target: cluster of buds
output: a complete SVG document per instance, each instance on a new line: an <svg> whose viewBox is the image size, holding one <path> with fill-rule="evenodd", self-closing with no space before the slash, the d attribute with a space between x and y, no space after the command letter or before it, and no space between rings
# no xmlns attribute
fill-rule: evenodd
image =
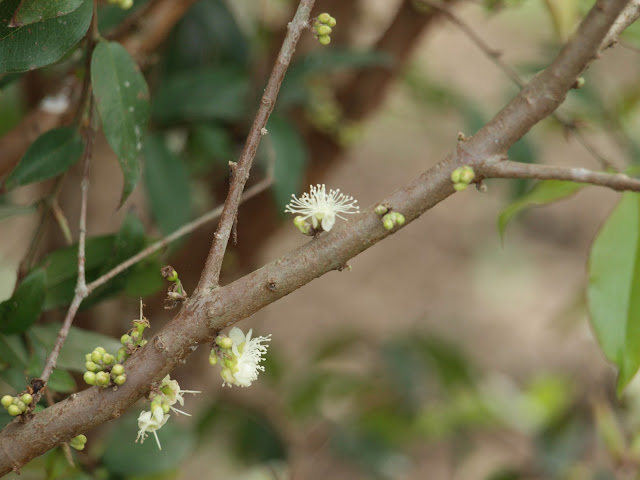
<svg viewBox="0 0 640 480"><path fill-rule="evenodd" d="M172 309L180 303L185 301L187 298L187 293L178 277L177 271L169 265L162 267L161 271L162 277L173 283L168 290L165 300L165 309Z"/></svg>
<svg viewBox="0 0 640 480"><path fill-rule="evenodd" d="M209 358L210 365L222 364L221 374L223 381L223 385L248 387L256 380L260 371L264 371L264 367L259 365L267 351L267 346L262 342L268 342L272 336L252 338L252 329L245 335L240 328L235 327L229 332L229 336L223 335L217 336L212 346Z"/></svg>
<svg viewBox="0 0 640 480"><path fill-rule="evenodd" d="M87 439L85 435L81 434L72 439L69 443L68 442L69 446L77 450L84 450Z"/></svg>
<svg viewBox="0 0 640 480"><path fill-rule="evenodd" d="M403 214L397 212L393 212L389 206L382 204L376 206L374 210L376 214L382 216L382 220L383 226L386 230L391 230L398 226L402 226L406 220Z"/></svg>
<svg viewBox="0 0 640 480"><path fill-rule="evenodd" d="M118 385L124 384L126 380L126 376L122 363L115 363L116 357L106 352L103 347L96 347L93 351L85 356L86 361L85 366L87 370L83 377L85 382L90 385L96 385L105 388L113 384Z"/></svg>
<svg viewBox="0 0 640 480"><path fill-rule="evenodd" d="M112 4L120 7L121 9L126 10L130 9L133 5L133 0L108 0L108 4Z"/></svg>
<svg viewBox="0 0 640 480"><path fill-rule="evenodd" d="M0 400L0 402L7 411L11 416L18 416L24 414L27 410L33 400L33 396L29 393L23 393L18 396L4 395Z"/></svg>
<svg viewBox="0 0 640 480"><path fill-rule="evenodd" d="M462 191L466 189L470 183L474 180L475 176L475 172L471 166L465 165L454 170L451 174L451 179L454 185L455 191Z"/></svg>
<svg viewBox="0 0 640 480"><path fill-rule="evenodd" d="M321 13L317 18L313 26L315 33L315 38L323 45L328 45L331 41L330 34L332 33L332 29L336 26L337 22L336 19L327 13Z"/></svg>
<svg viewBox="0 0 640 480"><path fill-rule="evenodd" d="M182 390L176 380L172 380L169 375L166 375L158 387L152 389L149 396L151 403L150 410L141 412L138 421L139 430L136 442L143 443L149 432L154 434L159 449L161 450L161 446L156 432L166 423L170 416L170 411L189 416L191 415L172 406L178 402L182 407L184 404L184 393L196 394L200 391Z"/></svg>
<svg viewBox="0 0 640 480"><path fill-rule="evenodd" d="M117 356L117 362L123 362L140 347L146 346L147 342L143 335L144 334L144 330L150 326L149 321L143 315L143 305L141 302L140 307L140 318L132 320L133 326L126 334L121 336L120 341L123 346L118 349Z"/></svg>

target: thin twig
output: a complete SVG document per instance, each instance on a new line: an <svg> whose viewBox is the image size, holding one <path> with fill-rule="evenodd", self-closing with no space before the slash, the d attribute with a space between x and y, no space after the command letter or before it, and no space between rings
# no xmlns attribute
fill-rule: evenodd
<svg viewBox="0 0 640 480"><path fill-rule="evenodd" d="M439 11L450 21L460 29L485 55L495 65L516 85L521 89L525 87L526 83L522 77L508 64L501 59L501 52L493 48L463 20L453 12L449 6L439 1L433 0L420 0L421 3ZM553 112L552 117L561 124L565 131L571 133L592 157L598 161L602 168L609 170L618 170L599 150L586 139L578 129L575 123L565 118L559 112ZM621 32L637 18L640 14L639 0L634 0L623 12L609 32L606 38L600 45L599 53L610 47L615 41Z"/></svg>
<svg viewBox="0 0 640 480"><path fill-rule="evenodd" d="M504 160L499 162L482 164L476 168L476 173L482 178L499 178L553 180L563 180L602 186L618 191L640 191L640 180L618 173L595 172L587 169L535 164L529 164Z"/></svg>
<svg viewBox="0 0 640 480"><path fill-rule="evenodd" d="M157 251L167 246L172 242L177 239L192 232L202 226L218 218L221 214L224 206L220 205L213 210L184 225L169 235L155 242L106 273L87 285L87 291L89 294L102 285L131 266L135 264ZM273 175L269 176L247 189L242 195L241 202L247 201L270 187L273 183Z"/></svg>
<svg viewBox="0 0 640 480"><path fill-rule="evenodd" d="M199 283L196 289L196 294L205 290L217 287L223 259L227 245L236 217L242 192L247 179L259 144L270 115L274 107L282 81L290 63L298 41L303 31L308 27L309 19L315 0L301 0L293 19L288 25L288 31L270 76L244 147L236 166L233 178L207 260Z"/></svg>

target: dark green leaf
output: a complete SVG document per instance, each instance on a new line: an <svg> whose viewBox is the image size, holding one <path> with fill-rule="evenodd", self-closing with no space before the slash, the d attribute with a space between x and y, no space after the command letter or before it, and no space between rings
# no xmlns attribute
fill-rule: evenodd
<svg viewBox="0 0 640 480"><path fill-rule="evenodd" d="M263 141L263 149L272 147L273 152L264 152L264 156L275 155L275 167L274 174L275 178L274 193L277 208L282 212L291 199L291 194L299 194L302 188L302 182L308 156L304 141L296 128L282 116L272 115L267 125L267 129L269 133L267 141Z"/></svg>
<svg viewBox="0 0 640 480"><path fill-rule="evenodd" d="M107 141L118 157L124 177L124 186L120 204L126 200L138 182L139 176L139 154L142 147L142 140L149 118L149 94L147 85L135 62L126 50L117 42L101 42L94 50L91 65L91 78L98 109Z"/></svg>
<svg viewBox="0 0 640 480"><path fill-rule="evenodd" d="M228 130L214 124L199 124L193 126L190 133L189 142L189 166L192 174L200 174L209 172L213 166L223 167L228 170L228 161L234 158L232 140Z"/></svg>
<svg viewBox="0 0 640 480"><path fill-rule="evenodd" d="M499 215L498 220L498 230L502 238L507 225L511 219L523 210L532 206L536 206L545 205L570 196L587 185L568 181L550 180L545 180L539 182L530 192L504 209Z"/></svg>
<svg viewBox="0 0 640 480"><path fill-rule="evenodd" d="M21 26L38 22L69 14L78 8L81 4L83 0L23 0L14 15L12 20L13 26Z"/></svg>
<svg viewBox="0 0 640 480"><path fill-rule="evenodd" d="M77 275L77 244L69 247L52 252L39 264L46 269L46 294L43 309L47 310L69 304L73 298ZM86 243L85 268L87 279L95 279L98 275L107 261L112 257L115 235L98 237L89 238Z"/></svg>
<svg viewBox="0 0 640 480"><path fill-rule="evenodd" d="M52 373L47 384L47 388L57 392L66 393L70 393L76 390L76 383L72 376L67 371L56 368ZM41 369L36 371L30 376L36 377L40 375Z"/></svg>
<svg viewBox="0 0 640 480"><path fill-rule="evenodd" d="M117 427L112 430L106 442L103 464L112 475L124 475L128 477L132 475L146 475L160 473L170 469L177 468L193 450L195 437L192 432L181 427L171 420L156 432L163 449L158 449L153 433L149 434L144 443L134 443L137 435L137 418L139 411L132 415L127 415L119 421Z"/></svg>
<svg viewBox="0 0 640 480"><path fill-rule="evenodd" d="M9 336L0 335L0 378L5 382L18 391L23 390L27 382L26 377L26 369L28 361L28 355L21 338L17 335L7 335Z"/></svg>
<svg viewBox="0 0 640 480"><path fill-rule="evenodd" d="M251 463L261 463L276 460L285 460L286 456L285 444L274 427L268 422L266 418L260 416L256 413L244 411L237 411L235 415L231 416L227 415L226 420L232 422L231 430L233 433L233 448L238 459L244 462Z"/></svg>
<svg viewBox="0 0 640 480"><path fill-rule="evenodd" d="M144 143L145 173L145 183L150 207L161 231L165 234L171 233L188 221L191 209L191 193L188 175L182 160L172 153L168 148L161 137L149 135Z"/></svg>
<svg viewBox="0 0 640 480"><path fill-rule="evenodd" d="M612 212L596 238L590 252L589 265L588 303L593 330L600 346L608 360L619 368L618 389L619 394L634 376L640 366L640 195L633 193L625 193L617 207Z"/></svg>
<svg viewBox="0 0 640 480"><path fill-rule="evenodd" d="M21 0L4 0L0 5L0 73L26 71L41 67L55 62L67 53L78 41L82 39L88 29L93 12L93 0L84 0L80 6L69 14L27 26L13 28L8 25Z"/></svg>
<svg viewBox="0 0 640 480"><path fill-rule="evenodd" d="M149 261L143 261L135 265L127 276L125 287L125 293L129 296L137 298L150 296L162 289L165 284L160 272L162 265L158 260L151 260Z"/></svg>
<svg viewBox="0 0 640 480"><path fill-rule="evenodd" d="M246 102L249 86L249 79L244 71L234 68L217 67L195 70L175 75L167 79L159 88L153 106L153 116L163 122L170 122L184 120L190 121L210 119L229 120L236 120L242 117L245 112Z"/></svg>
<svg viewBox="0 0 640 480"><path fill-rule="evenodd" d="M57 362L57 366L62 369L83 372L86 370L85 365L85 354L91 352L95 347L102 346L108 352L114 355L121 346L119 340L101 334L71 326L68 336L60 352ZM30 331L30 336L41 344L45 351L51 351L55 343L56 338L61 327L60 323L54 322L43 325L36 325Z"/></svg>
<svg viewBox="0 0 640 480"><path fill-rule="evenodd" d="M39 137L28 148L17 167L10 174L5 183L5 187L9 189L54 177L64 172L79 160L84 149L84 143L78 131L72 127L61 127L46 132Z"/></svg>
<svg viewBox="0 0 640 480"><path fill-rule="evenodd" d="M45 295L45 273L43 269L39 268L29 273L22 281L14 293L12 297L0 304L0 333L10 334L13 333L21 333L27 330L39 317L43 306Z"/></svg>

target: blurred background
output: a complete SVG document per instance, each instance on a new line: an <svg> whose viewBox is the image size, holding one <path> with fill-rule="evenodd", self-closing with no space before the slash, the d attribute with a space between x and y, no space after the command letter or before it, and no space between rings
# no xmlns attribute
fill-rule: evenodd
<svg viewBox="0 0 640 480"><path fill-rule="evenodd" d="M560 202L522 212L499 235L498 215L511 204L525 207L532 182L488 180L485 194L472 189L453 195L405 229L350 261L353 270L329 273L237 325L258 335L273 334L263 373L250 389L222 388L218 369L207 364L208 350L202 347L172 374L184 389L203 391L184 400L191 417L178 416L158 432L163 448L159 453L153 439L134 445L141 402L130 414L88 433L87 450L75 454L76 467L70 467L58 449L26 465L20 478L105 478L374 479L596 479L635 478L640 455L639 419L640 387L632 385L622 399L615 396L615 373L599 351L589 327L584 293L590 244L620 194L591 186ZM377 0L317 1L315 14L327 11L338 20L330 46L322 47L309 32L304 36L284 83L249 183L260 181L275 161L275 186L240 208L237 242L226 255L222 281L226 284L308 241L282 212L291 195L319 182L355 197L363 208L406 183L451 153L460 131L471 136L519 90L493 60L512 66L525 81L550 62L593 2L578 0L493 0L434 2ZM152 90L152 122L144 147L144 179L124 206L117 210L122 180L117 161L103 138L98 138L90 175L88 234L97 243L128 227L123 258L222 202L228 185L228 161L236 159L296 2L284 0L204 0L196 1L155 51L138 59ZM637 134L640 120L640 28L632 27L618 44L589 68L583 89L572 91L561 109L565 125L552 118L540 123L510 150L511 160L600 169L629 167L640 159ZM163 309L164 284L158 268L170 262L189 292L195 288L216 225L208 225L126 272L89 299L73 325L118 339L136 317L141 296L154 334L176 313ZM24 214L0 216L0 301L11 296L16 279L24 275L26 255L32 264L58 261L71 251L55 215ZM0 99L0 133L10 132L71 67L81 77L82 54L73 53L61 63L3 83ZM48 289L45 311L34 329L20 339L1 335L2 349L21 348L30 359L23 372L35 376L64 316L75 282L73 268ZM64 346L68 356L79 351L80 361L61 365L56 400L85 387L81 376L89 339L78 333ZM71 168L54 195L76 241L81 167ZM105 4L99 11L101 32L114 31L149 3L136 0L131 14ZM2 204L28 206L54 191L52 181L3 195ZM435 7L444 5L496 53L488 57L455 21ZM20 388L6 354L0 366L2 393ZM98 276L114 252L109 247L96 254L89 276ZM40 224L43 235L34 249L29 246Z"/></svg>

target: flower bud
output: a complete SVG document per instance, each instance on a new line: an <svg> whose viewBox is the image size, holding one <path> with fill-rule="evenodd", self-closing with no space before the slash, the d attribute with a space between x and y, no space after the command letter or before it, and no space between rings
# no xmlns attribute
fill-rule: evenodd
<svg viewBox="0 0 640 480"><path fill-rule="evenodd" d="M123 385L126 381L126 374L122 373L124 374L117 375L113 380L116 385Z"/></svg>
<svg viewBox="0 0 640 480"><path fill-rule="evenodd" d="M116 358L118 362L121 362L125 360L128 356L128 355L125 348L124 347L120 347L117 353L117 357Z"/></svg>
<svg viewBox="0 0 640 480"><path fill-rule="evenodd" d="M380 204L375 207L374 212L378 215L383 215L387 213L388 211L388 207L384 205Z"/></svg>
<svg viewBox="0 0 640 480"><path fill-rule="evenodd" d="M169 281L176 282L174 281L178 280L178 274L176 270L173 270L171 274L168 277L167 275L167 280Z"/></svg>
<svg viewBox="0 0 640 480"><path fill-rule="evenodd" d="M390 215L391 214L386 214L383 218L383 227L387 230L391 230L394 228L394 224L393 220Z"/></svg>
<svg viewBox="0 0 640 480"><path fill-rule="evenodd" d="M144 339L140 342L140 346L142 347L144 346L149 342L146 339Z"/></svg>
<svg viewBox="0 0 640 480"><path fill-rule="evenodd" d="M472 182L475 177L475 173L472 167L468 166L465 166L461 168L460 181L461 182L468 184Z"/></svg>
<svg viewBox="0 0 640 480"><path fill-rule="evenodd" d="M216 337L216 344L222 348L223 349L229 349L233 346L233 342L229 337L223 336L220 336Z"/></svg>
<svg viewBox="0 0 640 480"><path fill-rule="evenodd" d="M330 20L332 17L327 13L323 13L319 15L318 15L317 19L319 23L327 24Z"/></svg>
<svg viewBox="0 0 640 480"><path fill-rule="evenodd" d="M458 183L460 182L461 174L461 168L457 168L452 172L450 177L453 183Z"/></svg>
<svg viewBox="0 0 640 480"><path fill-rule="evenodd" d="M11 404L7 409L8 413L12 416L17 416L22 414L24 412L16 405Z"/></svg>
<svg viewBox="0 0 640 480"><path fill-rule="evenodd" d="M400 226L404 224L406 220L405 218L402 214L398 212L394 212L394 221L396 225Z"/></svg>
<svg viewBox="0 0 640 480"><path fill-rule="evenodd" d="M133 331L131 335L131 339L135 342L136 341L140 338L140 332L136 330L134 331Z"/></svg>
<svg viewBox="0 0 640 480"><path fill-rule="evenodd" d="M91 354L91 360L95 363L100 363L102 360L103 354L100 352L96 350L94 350Z"/></svg>
<svg viewBox="0 0 640 480"><path fill-rule="evenodd" d="M212 351L210 356L209 357L209 363L213 366L215 366L218 362L218 358L216 354Z"/></svg>
<svg viewBox="0 0 640 480"><path fill-rule="evenodd" d="M106 351L103 347L99 346L94 349L95 352L99 352L101 354L105 354L106 352Z"/></svg>
<svg viewBox="0 0 640 480"><path fill-rule="evenodd" d="M15 405L22 411L20 412L25 412L26 410L26 404L21 400L16 398L14 401L14 405Z"/></svg>
<svg viewBox="0 0 640 480"><path fill-rule="evenodd" d="M125 345L131 341L131 336L127 334L125 334L121 336L120 342L124 345Z"/></svg>
<svg viewBox="0 0 640 480"><path fill-rule="evenodd" d="M465 191L468 185L464 183L455 183L454 185L454 189L457 191Z"/></svg>
<svg viewBox="0 0 640 480"><path fill-rule="evenodd" d="M90 353L89 353L85 355L85 359L87 362L92 361L92 357L91 359L92 354Z"/></svg>
<svg viewBox="0 0 640 480"><path fill-rule="evenodd" d="M326 36L330 35L332 32L332 28L326 25L321 25L317 27L316 26L316 31L319 36Z"/></svg>
<svg viewBox="0 0 640 480"><path fill-rule="evenodd" d="M94 372L88 371L83 375L83 378L86 383L90 385L95 385L96 383L96 375Z"/></svg>
<svg viewBox="0 0 640 480"><path fill-rule="evenodd" d="M163 404L162 405L163 413L165 414L169 414L170 412L170 405L165 403Z"/></svg>
<svg viewBox="0 0 640 480"><path fill-rule="evenodd" d="M336 26L337 22L335 18L331 16L327 22L323 22L326 23L329 27L333 28Z"/></svg>
<svg viewBox="0 0 640 480"><path fill-rule="evenodd" d="M121 0L120 3L120 8L124 10L126 10L130 9L133 5L133 0Z"/></svg>
<svg viewBox="0 0 640 480"><path fill-rule="evenodd" d="M13 404L13 399L15 398L10 395L4 395L0 401L0 402L4 408L8 408L9 406Z"/></svg>
<svg viewBox="0 0 640 480"><path fill-rule="evenodd" d="M117 364L115 364L112 368L111 373L115 375L120 375L124 373L124 366L119 363Z"/></svg>
<svg viewBox="0 0 640 480"><path fill-rule="evenodd" d="M87 361L85 364L85 366L88 371L95 372L102 369L95 363L91 361Z"/></svg>
<svg viewBox="0 0 640 480"><path fill-rule="evenodd" d="M107 386L110 382L110 377L108 373L103 371L102 371L95 374L95 381L96 385L103 386Z"/></svg>
<svg viewBox="0 0 640 480"><path fill-rule="evenodd" d="M319 42L320 43L325 46L329 45L331 41L331 40L330 36L326 35L321 35L317 37L317 38Z"/></svg>
<svg viewBox="0 0 640 480"><path fill-rule="evenodd" d="M107 353L103 355L103 359L102 359L104 364L108 365L114 362L114 356L110 354Z"/></svg>
<svg viewBox="0 0 640 480"><path fill-rule="evenodd" d="M221 371L221 375L224 381L230 384L234 384L237 382L236 381L230 368L224 367Z"/></svg>
<svg viewBox="0 0 640 480"><path fill-rule="evenodd" d="M27 405L31 404L31 403L33 400L32 394L26 393L21 396L22 403L23 402Z"/></svg>

